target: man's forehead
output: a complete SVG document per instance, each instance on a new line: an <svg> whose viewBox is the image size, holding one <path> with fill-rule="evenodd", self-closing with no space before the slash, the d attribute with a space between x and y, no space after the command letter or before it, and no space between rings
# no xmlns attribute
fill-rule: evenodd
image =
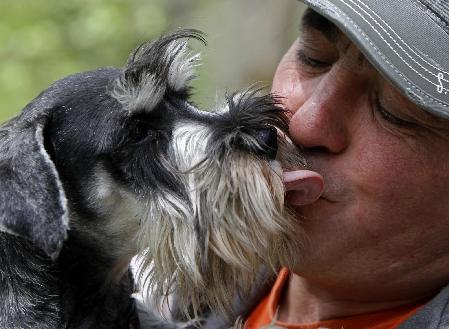
<svg viewBox="0 0 449 329"><path fill-rule="evenodd" d="M302 39L310 48L310 44L314 44L317 36L317 32L321 35L328 41L339 49L341 56L346 53L351 51L351 45L353 44L337 26L332 22L312 9L308 8L305 12L302 19L300 29L303 33ZM357 52L352 51L351 60L350 62L355 65L358 65L361 69L365 67L372 67L368 60L360 50L357 47ZM315 49L319 51L320 49Z"/></svg>
<svg viewBox="0 0 449 329"><path fill-rule="evenodd" d="M302 31L306 31L309 29L314 29L320 32L331 42L337 42L340 36L341 36L341 32L336 25L310 8L307 8L303 16L300 27Z"/></svg>

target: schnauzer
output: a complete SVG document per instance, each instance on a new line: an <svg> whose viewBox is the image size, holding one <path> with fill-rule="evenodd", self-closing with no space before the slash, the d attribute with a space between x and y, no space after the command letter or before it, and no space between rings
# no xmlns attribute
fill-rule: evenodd
<svg viewBox="0 0 449 329"><path fill-rule="evenodd" d="M189 100L190 91L189 82L194 76L194 68L200 58L187 47L188 38L204 41L203 35L197 30L181 30L140 47L132 53L124 69L108 68L73 75L56 82L25 107L21 114L0 127L0 328L17 329L93 328L121 329L138 327L132 295L134 286L129 266L132 257L141 254L141 281L148 283L153 305L173 294L181 312L193 317L206 307L228 315L234 298L232 291L249 292L261 265L274 269L279 265L292 263L299 228L284 205L284 188L281 169L303 167L303 159L286 136L287 119L276 98L249 91L227 97L227 104L215 113L199 111ZM155 327L165 327L162 320Z"/></svg>

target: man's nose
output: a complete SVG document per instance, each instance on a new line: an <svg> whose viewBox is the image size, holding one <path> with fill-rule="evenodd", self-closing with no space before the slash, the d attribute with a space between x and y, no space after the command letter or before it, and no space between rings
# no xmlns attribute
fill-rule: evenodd
<svg viewBox="0 0 449 329"><path fill-rule="evenodd" d="M289 128L290 136L295 143L309 149L318 149L334 153L342 152L348 145L349 141L349 117L355 105L350 103L351 96L331 83L321 83L309 97L296 109L291 109L294 113L291 118Z"/></svg>

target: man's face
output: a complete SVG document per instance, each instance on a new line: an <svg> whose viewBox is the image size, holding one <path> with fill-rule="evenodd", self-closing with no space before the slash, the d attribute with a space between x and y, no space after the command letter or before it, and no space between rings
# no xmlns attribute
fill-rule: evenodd
<svg viewBox="0 0 449 329"><path fill-rule="evenodd" d="M297 207L298 215L309 238L302 251L299 264L292 270L301 276L328 286L342 295L369 299L378 297L395 298L399 295L432 293L449 279L449 123L429 115L402 95L374 69L356 47L333 24L309 10L303 19L303 32L281 61L273 81L273 92L285 97L285 105L291 112L290 133L295 143L305 147L306 156L312 168L324 177L325 185L322 197L311 205Z"/></svg>

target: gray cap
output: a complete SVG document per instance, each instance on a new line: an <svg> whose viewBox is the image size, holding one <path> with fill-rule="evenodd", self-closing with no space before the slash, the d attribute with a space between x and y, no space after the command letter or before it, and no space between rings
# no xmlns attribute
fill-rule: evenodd
<svg viewBox="0 0 449 329"><path fill-rule="evenodd" d="M313 9L333 22L356 44L376 68L412 101L432 113L440 117L449 118L449 0L301 0Z"/></svg>

